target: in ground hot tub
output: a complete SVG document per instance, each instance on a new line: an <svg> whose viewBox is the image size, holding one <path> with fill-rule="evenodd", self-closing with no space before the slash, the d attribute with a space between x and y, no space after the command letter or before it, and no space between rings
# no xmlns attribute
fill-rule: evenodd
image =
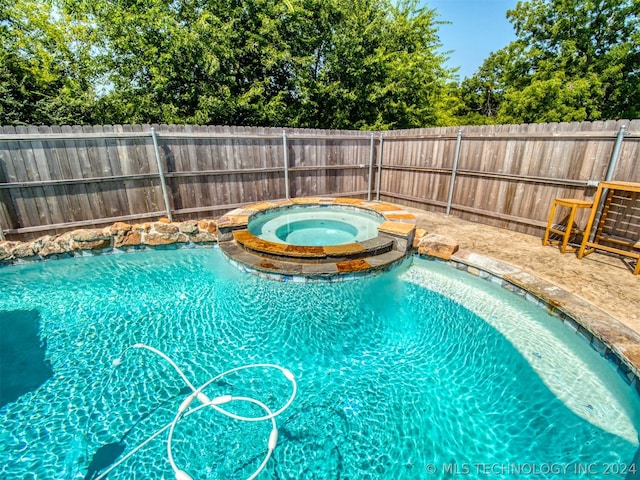
<svg viewBox="0 0 640 480"><path fill-rule="evenodd" d="M218 244L230 262L243 270L276 280L315 281L343 281L380 273L401 264L411 252L415 231L415 217L398 206L384 202L353 199L345 197L333 198L307 197L272 202L265 201L232 210L218 220Z"/></svg>
<svg viewBox="0 0 640 480"><path fill-rule="evenodd" d="M297 205L289 207L272 209L253 216L248 224L248 230L255 236L267 241L302 246L331 246L364 241L378 236L378 226L384 221L384 217L377 213L345 206L330 205Z"/></svg>

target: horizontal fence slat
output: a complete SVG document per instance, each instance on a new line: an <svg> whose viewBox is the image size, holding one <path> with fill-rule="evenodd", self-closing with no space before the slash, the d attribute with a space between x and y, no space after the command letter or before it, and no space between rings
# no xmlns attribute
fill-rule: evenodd
<svg viewBox="0 0 640 480"><path fill-rule="evenodd" d="M208 176L212 176L235 175L244 174L248 175L252 174L273 173L279 173L284 170L281 168L249 168L245 169L215 170L191 171L183 171L167 173L164 176L168 178L187 177Z"/></svg>
<svg viewBox="0 0 640 480"><path fill-rule="evenodd" d="M289 170L290 172L319 171L328 171L349 170L353 170L368 169L368 165L362 164L357 165L324 165L310 166L290 167Z"/></svg>
<svg viewBox="0 0 640 480"><path fill-rule="evenodd" d="M35 187L57 185L66 185L109 182L114 182L129 181L147 179L156 179L160 176L156 174L140 174L136 175L124 175L100 177L78 178L70 179L24 182L0 183L0 189L9 189L16 188Z"/></svg>
<svg viewBox="0 0 640 480"><path fill-rule="evenodd" d="M170 133L158 131L158 137L165 139L253 139L257 140L266 139L282 139L282 133L276 134L240 133L218 133L176 132ZM287 140L345 140L370 141L370 136L354 135L314 135L308 134L286 133Z"/></svg>
<svg viewBox="0 0 640 480"><path fill-rule="evenodd" d="M127 215L105 218L101 218L84 221L67 222L63 223L20 228L9 229L5 230L5 234L20 234L74 228L92 226L102 224L111 224L117 222L133 221L147 218L167 216L165 211L156 211L133 215Z"/></svg>
<svg viewBox="0 0 640 480"><path fill-rule="evenodd" d="M244 139L254 139L258 140L263 139L269 140L270 139L281 139L282 134L259 134L223 132L210 133L206 132L169 132L157 131L157 137L164 139Z"/></svg>
<svg viewBox="0 0 640 480"><path fill-rule="evenodd" d="M457 171L457 175L466 176L509 180L536 183L541 183L549 185L563 185L581 187L591 186L589 181L583 181L564 178L554 178L529 175L521 175L507 174L495 172L486 172L470 170L458 169Z"/></svg>
<svg viewBox="0 0 640 480"><path fill-rule="evenodd" d="M597 132L584 131L580 132L561 132L557 133L551 132L504 133L486 134L472 133L474 134L463 133L464 140L525 140L539 139L560 140L570 139L579 140L615 140L617 132L611 132L607 133ZM439 135L418 135L396 136L388 136L384 135L384 141L413 140L435 141L442 140L456 141L457 134L441 134ZM624 134L626 139L640 139L640 132L634 132L628 131Z"/></svg>
<svg viewBox="0 0 640 480"><path fill-rule="evenodd" d="M84 132L82 133L39 133L5 134L0 134L0 141L38 141L75 140L110 139L126 139L151 138L151 132Z"/></svg>
<svg viewBox="0 0 640 480"><path fill-rule="evenodd" d="M426 167L408 166L396 165L384 164L380 167L384 170L390 170L411 172L422 173L434 173L447 174L452 172L452 168L440 168Z"/></svg>

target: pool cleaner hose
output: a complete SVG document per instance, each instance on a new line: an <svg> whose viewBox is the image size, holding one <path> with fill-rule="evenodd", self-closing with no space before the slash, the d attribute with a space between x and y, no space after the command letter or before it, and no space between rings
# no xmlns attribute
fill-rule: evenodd
<svg viewBox="0 0 640 480"><path fill-rule="evenodd" d="M214 376L198 387L194 386L175 362L164 353L154 348L141 343L138 343L126 348L111 364L115 369L121 365L127 352L136 349L145 349L161 357L171 365L192 392L181 403L172 421L155 432L98 476L95 480L102 480L112 471L150 442L169 429L167 444L167 458L177 480L192 480L191 476L185 471L179 468L174 459L172 451L174 429L179 421L205 408L211 408L223 415L239 421L249 422L270 421L272 427L267 443L267 451L264 459L258 467L246 480L254 480L266 466L276 446L278 438L278 431L275 417L283 413L294 401L297 391L297 385L294 375L287 369L274 364L253 364L234 368ZM279 370L282 374L291 384L292 391L290 397L280 409L273 411L261 401L252 397L223 395L211 399L203 392L208 386L226 376L239 371L257 368L267 368ZM264 411L264 415L257 417L250 417L239 415L224 409L222 406L233 402L242 402L254 404ZM198 405L191 406L197 400Z"/></svg>

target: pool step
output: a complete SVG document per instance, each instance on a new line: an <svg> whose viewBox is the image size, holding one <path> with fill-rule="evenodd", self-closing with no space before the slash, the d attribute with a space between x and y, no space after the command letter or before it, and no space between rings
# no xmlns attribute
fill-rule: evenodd
<svg viewBox="0 0 640 480"><path fill-rule="evenodd" d="M264 240L252 234L246 229L232 231L233 239L239 246L248 251L268 258L284 260L288 259L300 262L319 263L352 260L374 256L389 252L394 249L394 238L385 236L380 236L361 242L356 242L339 245L327 246L302 246L272 242Z"/></svg>
<svg viewBox="0 0 640 480"><path fill-rule="evenodd" d="M265 273L288 276L301 276L315 278L329 278L341 275L367 273L389 268L400 262L406 257L405 253L397 250L392 250L360 258L342 259L325 257L321 260L301 262L299 258L290 257L278 258L271 256L266 256L258 252L247 250L234 241L220 242L220 247L227 256L231 262L236 262L238 266Z"/></svg>

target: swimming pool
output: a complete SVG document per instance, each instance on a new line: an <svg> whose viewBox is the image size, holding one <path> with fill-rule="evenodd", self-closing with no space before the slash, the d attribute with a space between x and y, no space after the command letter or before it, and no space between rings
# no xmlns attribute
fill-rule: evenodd
<svg viewBox="0 0 640 480"><path fill-rule="evenodd" d="M352 206L324 205L295 205L265 211L253 216L249 222L248 229L253 235L268 241L305 246L338 245L358 241L364 241L375 237L379 234L377 229L384 219L382 215Z"/></svg>
<svg viewBox="0 0 640 480"><path fill-rule="evenodd" d="M126 347L141 342L165 351L197 385L222 371L250 363L274 363L292 371L300 388L292 406L279 417L280 441L261 478L374 479L449 478L457 473L468 478L538 478L556 475L565 478L623 478L637 451L638 399L607 362L560 322L537 307L491 284L440 264L419 259L380 276L339 284L274 282L243 274L225 261L218 249L183 249L70 259L0 269L0 315L17 328L35 321L52 372L42 385L5 404L0 411L0 475L4 478L85 478L93 454L102 446L122 440L130 450L171 419L184 398L183 384L168 364L140 351L114 370L111 365ZM247 478L263 459L269 424L239 424L208 411L176 427L174 453L176 460L195 478ZM276 374L263 373L231 377L214 385L218 394L251 395L276 408L290 396L290 385ZM112 473L109 478L173 478L166 456L166 436L152 441ZM4 361L2 375L24 376L25 368L7 372ZM465 298L466 308L450 298ZM256 414L248 405L241 413Z"/></svg>

